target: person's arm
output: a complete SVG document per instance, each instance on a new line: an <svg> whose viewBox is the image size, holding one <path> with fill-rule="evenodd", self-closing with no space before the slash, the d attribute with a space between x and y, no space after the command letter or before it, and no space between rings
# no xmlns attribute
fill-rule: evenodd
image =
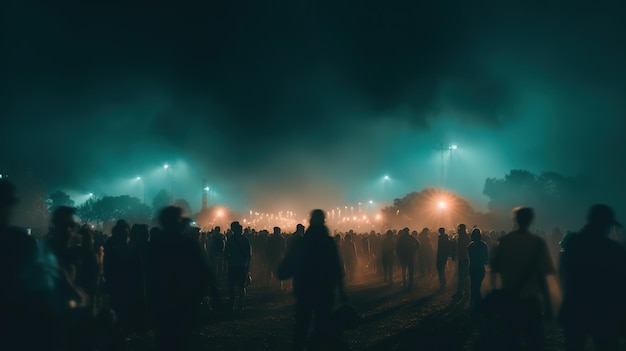
<svg viewBox="0 0 626 351"><path fill-rule="evenodd" d="M251 243L249 239L246 240L247 246L247 261L248 265L249 265L253 256L253 252Z"/></svg>
<svg viewBox="0 0 626 351"><path fill-rule="evenodd" d="M552 321L554 312L552 306L552 304L550 292L547 279L547 276L555 274L555 269L545 240L541 239L540 243L541 257L542 272L540 280L541 290L544 301L544 308L545 317L547 321Z"/></svg>
<svg viewBox="0 0 626 351"><path fill-rule="evenodd" d="M485 243L482 247L483 254L482 261L482 265L488 265L489 263L489 250L487 244Z"/></svg>
<svg viewBox="0 0 626 351"><path fill-rule="evenodd" d="M547 280L547 276L542 276L540 280L541 288L542 293L544 301L544 311L545 319L548 321L552 321L553 319L554 312L553 311L550 293L548 284Z"/></svg>

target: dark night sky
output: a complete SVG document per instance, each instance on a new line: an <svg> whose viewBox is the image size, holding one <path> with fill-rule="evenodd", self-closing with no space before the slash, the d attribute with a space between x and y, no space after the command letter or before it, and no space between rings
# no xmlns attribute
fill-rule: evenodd
<svg viewBox="0 0 626 351"><path fill-rule="evenodd" d="M63 189L75 194L137 192L129 179L142 174L149 194L167 185L161 164L171 162L177 193L189 198L196 210L200 195L200 178L208 177L215 200L239 209L295 206L301 209L374 199L379 203L440 182L440 157L432 148L439 143L460 145L451 159L446 158L447 185L483 209L487 199L480 194L486 177L501 177L512 168L588 175L607 189L624 193L626 169L620 156L626 152L622 136L626 106L626 13L623 1L340 1L232 1L210 2L54 1L8 0L2 4L1 34L2 150L0 168L20 160L43 176L50 190ZM383 188L382 175L393 177ZM619 199L607 198L606 202L618 205Z"/></svg>

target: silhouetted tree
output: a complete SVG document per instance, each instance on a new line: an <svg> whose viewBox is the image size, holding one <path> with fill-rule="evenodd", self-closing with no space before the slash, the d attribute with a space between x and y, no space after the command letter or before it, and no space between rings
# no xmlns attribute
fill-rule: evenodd
<svg viewBox="0 0 626 351"><path fill-rule="evenodd" d="M94 209L94 205L97 200L90 198L82 204L77 207L77 215L82 221L95 224L99 222L98 219L99 218Z"/></svg>
<svg viewBox="0 0 626 351"><path fill-rule="evenodd" d="M66 206L73 207L75 203L70 197L69 195L62 191L59 190L49 195L48 200L49 210L51 211L55 208L59 206Z"/></svg>
<svg viewBox="0 0 626 351"><path fill-rule="evenodd" d="M545 172L537 175L525 170L512 170L503 178L488 178L485 182L483 194L490 198L488 206L493 221L500 223L510 223L510 213L513 208L519 206L529 206L535 208L538 215L536 223L539 227L580 225L579 220L584 214L588 204L598 200L593 195L594 184L584 177L572 177L553 172Z"/></svg>
<svg viewBox="0 0 626 351"><path fill-rule="evenodd" d="M106 228L111 227L114 222L119 219L124 219L130 223L150 223L151 210L149 206L143 204L139 198L124 195L122 196L106 196L96 200L91 199L87 201L78 208L78 215L85 221L90 222L101 223Z"/></svg>
<svg viewBox="0 0 626 351"><path fill-rule="evenodd" d="M383 209L384 220L387 227L392 228L407 226L414 229L424 227L429 227L432 229L442 226L449 228L453 228L459 223L464 222L474 224L481 224L476 222L480 217L474 210L468 201L454 193L439 189L429 188L421 191L411 193L400 199L395 199L393 205Z"/></svg>

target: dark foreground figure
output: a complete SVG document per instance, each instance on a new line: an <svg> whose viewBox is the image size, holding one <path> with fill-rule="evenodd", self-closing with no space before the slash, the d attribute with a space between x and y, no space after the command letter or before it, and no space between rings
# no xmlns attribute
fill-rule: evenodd
<svg viewBox="0 0 626 351"><path fill-rule="evenodd" d="M340 294L342 301L346 299L344 289L342 264L339 257L338 247L331 237L328 229L325 225L324 211L314 210L311 214L310 225L301 239L290 248L279 268L279 278L284 280L293 277L293 287L296 300L296 320L293 350L304 350L306 346L309 350L334 349L339 348L337 336L331 325L331 315L333 311L336 293ZM310 346L307 347L309 330L313 321L313 333Z"/></svg>
<svg viewBox="0 0 626 351"><path fill-rule="evenodd" d="M171 206L160 211L159 219L163 230L158 239L151 241L151 245L147 260L148 264L147 280L150 311L155 338L161 350L186 350L190 348L189 341L198 316L198 307L202 298L206 292L207 288L212 287L215 295L215 279L198 243L183 235L186 225L180 208Z"/></svg>
<svg viewBox="0 0 626 351"><path fill-rule="evenodd" d="M616 226L622 226L615 220L613 211L607 205L596 205L590 209L585 227L578 234L573 234L564 245L560 263L563 292L563 301L559 320L564 329L566 350L571 351L583 350L588 337L591 337L597 351L618 350L620 319L626 317L626 252L618 243L608 238L610 230Z"/></svg>
<svg viewBox="0 0 626 351"><path fill-rule="evenodd" d="M541 238L530 233L530 227L534 218L534 211L530 208L525 207L514 210L514 215L516 230L502 237L499 244L494 253L492 264L492 272L500 278L502 291L506 293L507 301L498 307L497 318L491 321L491 336L496 345L495 350L521 350L524 340L529 350L544 350L544 312L547 319L552 320L552 310L546 276L556 273L545 241ZM487 302L493 301L487 298Z"/></svg>

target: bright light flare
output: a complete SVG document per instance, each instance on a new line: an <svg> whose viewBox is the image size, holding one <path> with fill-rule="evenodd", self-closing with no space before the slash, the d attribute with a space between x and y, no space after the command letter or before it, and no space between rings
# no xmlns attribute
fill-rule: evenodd
<svg viewBox="0 0 626 351"><path fill-rule="evenodd" d="M223 215L223 211L222 210L218 210L217 212L217 216L220 217L224 216Z"/></svg>
<svg viewBox="0 0 626 351"><path fill-rule="evenodd" d="M169 164L165 163L163 166L164 169L169 169L170 165L169 167Z"/></svg>
<svg viewBox="0 0 626 351"><path fill-rule="evenodd" d="M135 179L135 180L140 181L142 180L141 176L137 176Z"/></svg>
<svg viewBox="0 0 626 351"><path fill-rule="evenodd" d="M440 201L437 203L437 207L440 209L445 209L447 207L447 203L444 201Z"/></svg>
<svg viewBox="0 0 626 351"><path fill-rule="evenodd" d="M391 178L387 175L385 175L384 178L385 181L389 181L390 179Z"/></svg>
<svg viewBox="0 0 626 351"><path fill-rule="evenodd" d="M208 191L211 189L208 187L209 186L203 188L204 191Z"/></svg>
<svg viewBox="0 0 626 351"><path fill-rule="evenodd" d="M456 145L451 145L450 148L450 150L457 150L458 146Z"/></svg>

